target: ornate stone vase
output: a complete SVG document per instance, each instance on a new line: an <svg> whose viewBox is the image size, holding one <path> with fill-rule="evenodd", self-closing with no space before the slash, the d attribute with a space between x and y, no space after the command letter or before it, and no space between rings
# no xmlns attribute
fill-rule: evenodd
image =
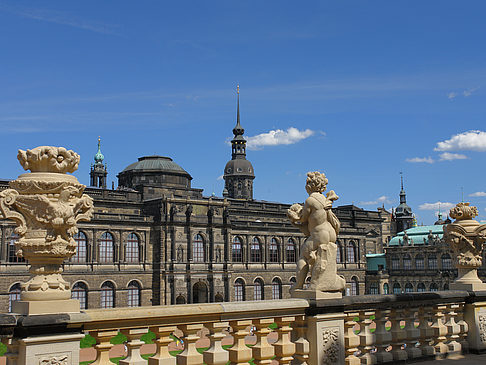
<svg viewBox="0 0 486 365"><path fill-rule="evenodd" d="M78 221L89 221L93 213L93 199L83 193L85 187L72 175L67 175L77 170L80 159L79 154L61 147L40 146L28 151L19 150L18 159L24 169L32 172L20 175L17 179L9 183L10 188L0 192L0 209L2 217L13 220L17 225L15 231L19 237L16 247L18 257L24 257L30 264L31 279L21 285L21 301L29 301L67 300L71 298L70 284L63 279L61 274L63 261L76 253L76 243L73 237L78 231L76 225Z"/></svg>
<svg viewBox="0 0 486 365"><path fill-rule="evenodd" d="M474 219L478 214L477 208L466 203L458 203L455 207L451 209L449 214L451 218L456 220L452 223L444 226L444 235L445 239L453 250L456 256L456 266L458 270L458 277L451 286L451 289L480 290L486 289L486 285L477 277L477 270L482 264L482 258L481 254L484 242L486 242L486 224L480 225L480 223Z"/></svg>

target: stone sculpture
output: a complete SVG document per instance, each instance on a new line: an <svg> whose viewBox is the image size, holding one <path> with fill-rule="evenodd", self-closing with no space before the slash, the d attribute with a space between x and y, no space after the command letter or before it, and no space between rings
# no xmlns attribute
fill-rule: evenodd
<svg viewBox="0 0 486 365"><path fill-rule="evenodd" d="M80 158L78 154L62 147L41 146L27 151L19 150L18 159L25 170L32 172L20 175L18 179L10 182L10 188L0 192L0 209L1 217L13 220L17 225L15 231L19 237L16 247L18 256L25 258L30 264L31 279L21 285L21 301L14 304L14 312L47 312L49 305L39 303L53 300L66 302L66 310L73 311L76 305L79 312L79 304L71 300L70 284L63 279L61 274L63 261L76 253L76 243L73 237L78 231L76 225L78 221L89 221L93 213L93 199L83 193L85 187L72 175L67 175L77 169ZM54 311L59 312L63 308L56 306Z"/></svg>
<svg viewBox="0 0 486 365"><path fill-rule="evenodd" d="M477 270L482 264L482 257L481 255L483 242L486 242L486 224L481 225L474 219L478 214L477 208L466 203L458 203L455 207L450 210L450 217L456 220L452 223L444 226L444 237L456 255L456 266L458 269L458 278L450 285L451 289L464 290L486 290L486 284L481 281L477 275Z"/></svg>
<svg viewBox="0 0 486 365"><path fill-rule="evenodd" d="M336 255L337 249L336 241L340 226L340 222L331 209L333 202L339 198L332 189L324 197L323 193L326 189L328 180L322 172L307 172L306 190L309 195L303 206L299 204L294 204L287 210L287 215L293 225L297 226L307 238L306 242L301 247L301 254L297 264L297 274L296 283L292 290L292 297L310 298L341 297L346 282L342 276L337 275ZM309 289L302 289L309 270L311 274Z"/></svg>

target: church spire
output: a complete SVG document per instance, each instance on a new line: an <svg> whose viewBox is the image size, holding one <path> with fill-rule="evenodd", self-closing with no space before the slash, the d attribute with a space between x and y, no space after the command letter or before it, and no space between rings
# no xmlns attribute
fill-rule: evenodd
<svg viewBox="0 0 486 365"><path fill-rule="evenodd" d="M240 120L240 111L239 92L239 83L237 86L237 122L235 128L233 129L233 133L235 137L235 140L238 136L242 136L244 133L244 129L241 127ZM240 138L243 139L242 137Z"/></svg>
<svg viewBox="0 0 486 365"><path fill-rule="evenodd" d="M102 188L106 188L107 169L106 164L103 164L104 160L104 156L101 152L101 139L102 138L98 137L98 148L97 152L94 157L95 164L91 165L90 174L90 185L96 187Z"/></svg>

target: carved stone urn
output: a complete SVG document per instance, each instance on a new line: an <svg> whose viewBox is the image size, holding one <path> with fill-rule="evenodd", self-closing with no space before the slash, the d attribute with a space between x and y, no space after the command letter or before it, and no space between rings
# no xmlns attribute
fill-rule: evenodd
<svg viewBox="0 0 486 365"><path fill-rule="evenodd" d="M20 175L17 179L9 183L10 188L0 192L0 209L2 217L13 220L17 225L15 231L19 237L16 247L18 257L24 257L29 263L31 276L30 280L21 284L21 301L14 304L13 311L18 312L49 312L48 305L38 303L49 301L64 301L71 312L74 306L71 299L70 284L63 279L61 274L63 261L76 253L76 243L72 236L78 232L76 225L78 221L89 221L93 213L93 199L83 193L85 187L72 175L67 175L77 170L80 159L79 154L61 147L40 146L28 151L19 150L17 157L24 169L32 172ZM37 303L37 309L32 309L33 303ZM57 313L63 309L56 307ZM76 311L80 311L78 302Z"/></svg>
<svg viewBox="0 0 486 365"><path fill-rule="evenodd" d="M449 214L451 218L456 220L452 223L444 226L444 235L445 239L453 250L456 256L456 266L458 270L458 277L451 285L451 289L464 290L486 290L486 284L481 281L477 275L477 270L482 264L482 257L481 255L483 242L486 242L486 224L480 225L479 221L472 219L478 215L478 209L474 206L470 206L469 203L458 203L455 207L451 209Z"/></svg>

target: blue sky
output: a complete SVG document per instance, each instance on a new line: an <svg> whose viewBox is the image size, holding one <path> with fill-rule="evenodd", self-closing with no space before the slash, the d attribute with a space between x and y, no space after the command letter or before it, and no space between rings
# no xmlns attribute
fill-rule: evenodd
<svg viewBox="0 0 486 365"><path fill-rule="evenodd" d="M486 219L486 127L485 123L486 67L484 1L308 1L297 6L295 1L138 1L0 1L0 131L2 160L0 178L15 178L22 172L15 151L40 145L63 145L78 152L82 159L76 177L87 185L99 135L109 172L109 186L118 172L141 156L151 154L170 156L193 176L193 187L205 188L205 195L222 193L223 181L219 178L230 155L229 141L235 123L237 82L241 90L241 122L254 148L247 154L255 169L254 198L289 203L305 200L305 172L312 170L324 171L329 178L329 187L339 195L338 205L353 203L366 209L397 206L401 171L404 175L407 200L421 224L433 223L439 201L443 211L463 198L478 206L481 219Z"/></svg>

